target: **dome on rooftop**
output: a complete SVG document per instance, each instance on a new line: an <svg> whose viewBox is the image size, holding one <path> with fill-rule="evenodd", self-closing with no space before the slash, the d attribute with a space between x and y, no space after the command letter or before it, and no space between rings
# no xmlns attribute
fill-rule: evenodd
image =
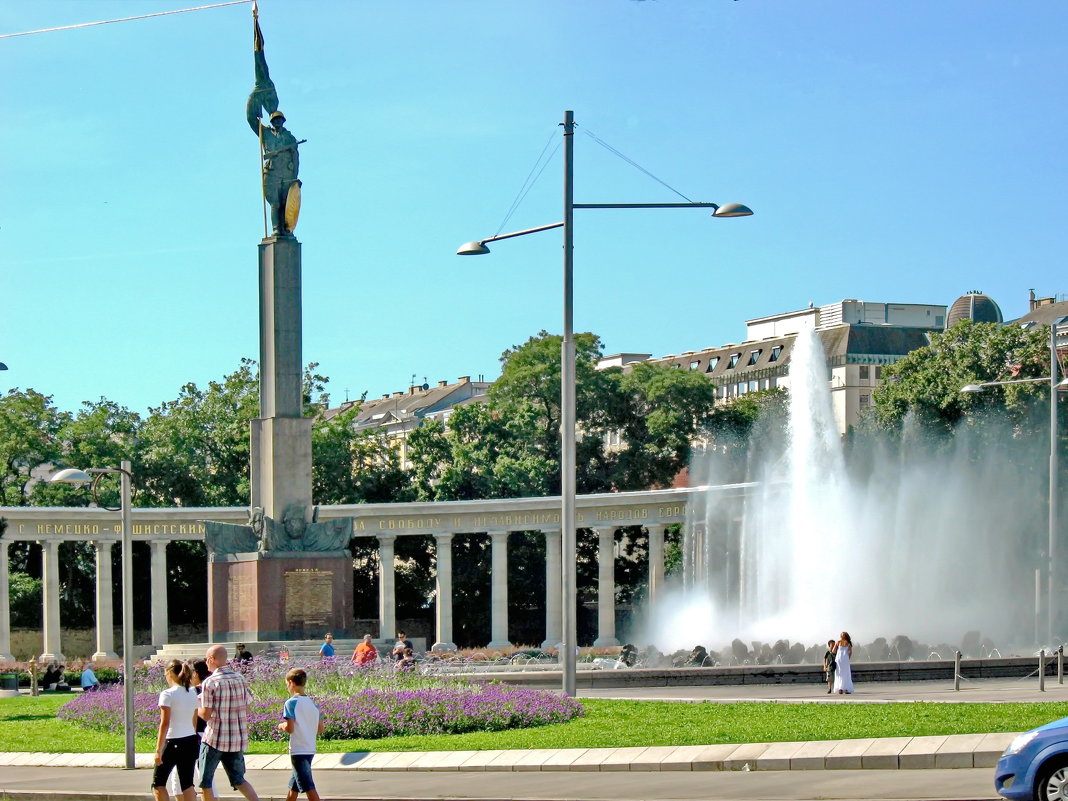
<svg viewBox="0 0 1068 801"><path fill-rule="evenodd" d="M971 291L957 299L950 307L947 316L945 325L947 329L962 319L970 319L975 322L987 322L1002 323L1003 319L1002 313L998 305L993 299L979 291Z"/></svg>

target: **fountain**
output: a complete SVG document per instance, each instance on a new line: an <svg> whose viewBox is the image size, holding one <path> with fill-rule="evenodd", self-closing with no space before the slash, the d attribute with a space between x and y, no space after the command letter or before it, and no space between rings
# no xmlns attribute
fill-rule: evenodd
<svg viewBox="0 0 1068 801"><path fill-rule="evenodd" d="M909 418L898 437L861 437L847 456L835 425L825 357L816 332L800 332L790 360L789 411L785 437L760 437L761 450L750 454L747 478L760 484L744 501L729 502L713 491L691 505L683 541L683 568L645 632L646 640L668 651L700 644L717 649L733 639L821 643L847 629L857 642L904 634L934 643L959 643L964 632L979 630L1003 647L1031 644L1034 637L1034 569L1040 565L1046 510L1041 451L1045 444L988 418L978 427L964 424L949 438L933 439ZM690 474L700 484L716 485L717 453L697 455Z"/></svg>

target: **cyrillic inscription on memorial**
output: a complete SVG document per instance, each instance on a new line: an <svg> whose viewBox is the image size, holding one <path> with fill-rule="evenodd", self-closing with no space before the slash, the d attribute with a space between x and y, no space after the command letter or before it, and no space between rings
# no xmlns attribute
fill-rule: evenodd
<svg viewBox="0 0 1068 801"><path fill-rule="evenodd" d="M254 600L255 584L252 576L236 573L229 575L228 586L228 604L230 623L231 628L235 630L243 630L251 627L255 605Z"/></svg>
<svg viewBox="0 0 1068 801"><path fill-rule="evenodd" d="M291 629L301 629L326 625L331 616L333 607L333 572L315 569L297 569L286 571L284 579L285 603L285 615L287 627Z"/></svg>

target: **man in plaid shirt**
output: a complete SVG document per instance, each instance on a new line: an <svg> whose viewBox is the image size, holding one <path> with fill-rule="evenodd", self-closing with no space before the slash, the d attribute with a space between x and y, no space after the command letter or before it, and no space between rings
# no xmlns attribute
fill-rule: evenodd
<svg viewBox="0 0 1068 801"><path fill-rule="evenodd" d="M259 801L254 789L246 780L243 753L248 745L247 712L252 695L244 676L231 669L227 663L227 651L224 645L214 645L205 652L207 665L213 672L201 685L199 716L206 721L199 758L203 801L215 801L213 778L217 766L221 763L233 788L238 791L249 801Z"/></svg>

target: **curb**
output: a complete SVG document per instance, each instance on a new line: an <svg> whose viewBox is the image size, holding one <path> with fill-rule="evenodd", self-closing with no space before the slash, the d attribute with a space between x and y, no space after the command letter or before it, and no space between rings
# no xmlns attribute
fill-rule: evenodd
<svg viewBox="0 0 1068 801"><path fill-rule="evenodd" d="M537 771L572 772L622 771L643 772L679 771L906 770L994 767L1015 733L982 734L794 742L613 748L462 751L320 753L313 760L314 771L458 772L524 772ZM0 752L0 766L123 768L123 754ZM292 770L288 755L246 755L246 770ZM152 768L153 755L137 754L136 768ZM101 799L101 794L86 794L86 798Z"/></svg>

